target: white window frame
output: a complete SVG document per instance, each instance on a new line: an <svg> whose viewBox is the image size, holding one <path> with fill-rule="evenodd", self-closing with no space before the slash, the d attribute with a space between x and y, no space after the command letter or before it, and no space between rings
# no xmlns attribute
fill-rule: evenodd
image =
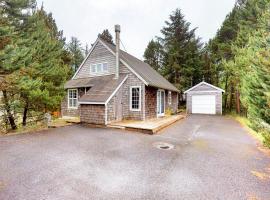
<svg viewBox="0 0 270 200"><path fill-rule="evenodd" d="M67 93L68 97L68 109L77 109L78 107L78 89L68 89L68 95ZM70 106L70 99L74 99L73 100L76 98L70 98L69 94L70 92L71 91L76 91L76 96L77 106L76 107L72 106Z"/></svg>
<svg viewBox="0 0 270 200"><path fill-rule="evenodd" d="M170 91L168 91L168 105L171 105L172 103L172 92Z"/></svg>
<svg viewBox="0 0 270 200"><path fill-rule="evenodd" d="M90 73L91 75L95 75L107 73L109 72L109 66L107 62L101 62L103 63L99 63L91 64L90 67ZM97 66L100 65L101 65L101 71L99 72L98 73ZM107 66L107 70L104 70L104 64L108 65ZM92 71L92 68L95 68L95 72Z"/></svg>
<svg viewBox="0 0 270 200"><path fill-rule="evenodd" d="M130 106L130 111L141 111L141 95L142 97L141 92L141 86L131 86L130 89L130 95L129 99L131 100L129 100ZM134 88L139 88L139 108L137 109L132 108L132 89L136 89Z"/></svg>
<svg viewBox="0 0 270 200"><path fill-rule="evenodd" d="M156 97L157 106L156 104L157 110L156 109L157 117L164 117L165 116L166 108L166 100L165 102L166 98L166 93L164 89L158 89L156 95L157 93L157 99ZM160 113L159 115L158 110L159 110L158 105L160 106L158 102L159 98L158 100L158 92L163 92L164 94L163 100L164 102L164 113Z"/></svg>
<svg viewBox="0 0 270 200"><path fill-rule="evenodd" d="M97 73L97 65L95 64L91 64L90 69L90 74L94 74ZM93 73L92 69L95 68L95 71Z"/></svg>

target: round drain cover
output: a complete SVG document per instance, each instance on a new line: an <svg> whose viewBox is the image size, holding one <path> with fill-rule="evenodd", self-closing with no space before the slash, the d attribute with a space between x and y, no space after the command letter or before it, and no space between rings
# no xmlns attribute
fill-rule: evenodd
<svg viewBox="0 0 270 200"><path fill-rule="evenodd" d="M162 142L157 142L153 144L153 146L159 149L164 150L170 150L174 148L174 145L168 143Z"/></svg>

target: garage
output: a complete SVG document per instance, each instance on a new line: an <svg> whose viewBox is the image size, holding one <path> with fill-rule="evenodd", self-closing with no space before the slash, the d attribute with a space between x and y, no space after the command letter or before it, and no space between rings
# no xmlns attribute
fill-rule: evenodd
<svg viewBox="0 0 270 200"><path fill-rule="evenodd" d="M201 82L193 87L186 91L185 91L187 107L187 113L192 114L207 114L211 115L222 114L222 95L225 91L222 89L210 84L205 82Z"/></svg>

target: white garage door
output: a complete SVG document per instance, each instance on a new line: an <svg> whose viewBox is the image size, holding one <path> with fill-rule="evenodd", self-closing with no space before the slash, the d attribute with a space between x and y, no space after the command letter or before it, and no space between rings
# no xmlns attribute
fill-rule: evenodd
<svg viewBox="0 0 270 200"><path fill-rule="evenodd" d="M216 114L216 99L215 95L195 95L193 96L192 97L192 113L195 114Z"/></svg>

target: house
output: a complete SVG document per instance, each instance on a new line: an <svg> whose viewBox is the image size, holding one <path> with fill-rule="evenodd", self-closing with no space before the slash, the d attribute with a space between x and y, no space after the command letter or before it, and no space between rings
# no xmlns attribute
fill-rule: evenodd
<svg viewBox="0 0 270 200"><path fill-rule="evenodd" d="M67 92L66 98L62 103L62 116L79 116L82 123L86 123L106 125L110 123L125 120L145 120L158 117L161 117L165 115L166 110L170 110L174 113L177 112L178 104L178 95L180 91L170 83L150 66L142 61L124 51L120 50L120 25L115 25L116 41L116 45L110 44L99 37L94 44L89 53L71 80L64 85Z"/></svg>
<svg viewBox="0 0 270 200"><path fill-rule="evenodd" d="M186 94L186 103L187 113L192 114L222 114L222 95L225 91L222 89L210 84L203 81L183 93Z"/></svg>

